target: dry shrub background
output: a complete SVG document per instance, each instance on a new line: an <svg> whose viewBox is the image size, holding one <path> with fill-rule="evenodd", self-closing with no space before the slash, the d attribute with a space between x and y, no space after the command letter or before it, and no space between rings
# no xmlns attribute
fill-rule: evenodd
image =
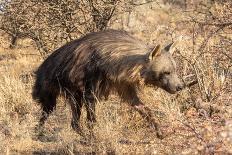
<svg viewBox="0 0 232 155"><path fill-rule="evenodd" d="M13 1L0 1L1 18L0 55L0 148L1 154L136 154L232 154L232 68L232 2L224 0L205 1L199 0L194 1L188 0L183 1L175 0L155 1L149 0L125 1L113 0L109 1L91 0L76 1L68 0L62 1L56 0L48 1L44 0L34 1L27 1L15 0ZM198 83L176 95L171 95L159 89L145 88L140 95L143 101L152 108L155 115L159 120L163 130L170 134L163 140L157 139L154 133L147 127L147 123L125 103L121 102L116 96L112 95L110 100L97 103L97 124L94 130L96 138L87 140L73 132L70 126L70 108L65 98L59 98L59 103L56 110L49 119L45 127L45 135L43 140L37 140L34 128L37 123L41 108L31 99L31 91L34 79L33 74L36 69L48 54L65 43L91 31L97 31L107 28L124 29L151 44L165 44L176 40L181 37L182 39L175 54L180 75L186 81L197 79ZM85 122L85 114L81 120L87 136L89 134Z"/></svg>

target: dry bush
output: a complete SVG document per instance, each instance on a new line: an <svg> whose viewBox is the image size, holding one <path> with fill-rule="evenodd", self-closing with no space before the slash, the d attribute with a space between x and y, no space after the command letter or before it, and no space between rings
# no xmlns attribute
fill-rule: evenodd
<svg viewBox="0 0 232 155"><path fill-rule="evenodd" d="M187 77L190 75L194 75L198 82L197 86L189 89L189 93L185 94L187 98L181 101L185 107L182 107L183 111L186 111L187 116L194 113L198 115L199 119L189 119L183 120L182 124L188 128L194 133L199 142L198 147L197 144L190 146L193 148L198 149L198 153L204 154L227 153L232 150L228 148L231 146L231 137L228 135L229 141L225 140L221 135L225 129L223 126L228 127L231 120L231 109L230 104L232 100L231 96L232 80L232 63L231 54L232 48L231 44L232 38L231 39L232 19L231 17L232 9L231 10L232 2L217 2L210 4L201 1L191 8L192 11L185 14L186 17L184 21L177 22L178 24L189 28L189 41L187 41L188 46L186 47L182 46L177 54L183 64L181 68L183 76Z"/></svg>
<svg viewBox="0 0 232 155"><path fill-rule="evenodd" d="M36 1L32 0L28 1L20 0L16 0L12 1L2 0L0 3L2 7L1 23L0 28L11 36L11 47L15 46L18 38L31 38L35 43L37 47L41 52L41 55L45 57L51 52L62 45L75 39L87 33L106 29L113 18L119 14L121 14L124 12L128 12L134 7L138 5L142 5L147 4L152 2L154 0L148 0L142 3L138 3L133 0L128 1L120 0L111 0L107 1L97 0L83 0L79 1L71 0L49 0L51 1L44 0Z"/></svg>
<svg viewBox="0 0 232 155"><path fill-rule="evenodd" d="M13 47L16 43L17 38L27 37L35 41L36 45L41 51L43 56L47 54L60 46L89 32L97 31L105 29L107 26L109 21L115 13L119 2L118 0L105 1L97 0L86 0L82 1L68 0L62 1L58 0L46 1L47 0L33 1L16 0L12 1L3 1L2 5L4 9L1 21L1 28L12 37L11 43Z"/></svg>

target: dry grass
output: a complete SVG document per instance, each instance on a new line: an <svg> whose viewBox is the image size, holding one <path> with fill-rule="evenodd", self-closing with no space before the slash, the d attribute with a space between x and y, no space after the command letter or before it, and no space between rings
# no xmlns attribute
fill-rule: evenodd
<svg viewBox="0 0 232 155"><path fill-rule="evenodd" d="M8 43L5 36L2 36L0 44L0 136L0 154L110 154L232 154L232 134L231 77L226 77L222 74L218 74L213 67L215 54L209 53L199 58L197 65L199 75L204 75L205 81L203 91L210 89L214 94L221 93L219 97L211 101L204 101L204 95L200 94L199 86L194 86L190 89L187 89L176 95L170 95L163 91L150 88L143 89L140 95L143 101L153 110L156 117L161 123L163 131L170 134L162 140L156 138L155 134L149 129L146 122L135 112L126 103L122 103L116 96L112 95L110 100L98 103L97 108L97 123L94 129L95 139L86 139L81 137L72 130L70 126L70 108L67 102L64 98L59 98L59 103L57 108L45 125L45 135L43 141L37 139L34 128L38 122L38 118L41 112L39 106L32 100L31 93L33 82L33 72L39 65L43 61L39 53L28 40L21 42L16 49L8 49ZM130 19L134 19L123 28L132 31L138 36L149 42L157 42L164 43L165 40L170 40L180 35L187 37L192 37L187 28L178 28L174 21L178 21L180 16L178 13L172 15L165 13L167 10L163 10L156 6L156 12L153 5L152 10L146 12L137 10ZM188 63L182 59L181 55L190 60L194 58L198 53L190 52L191 46L191 40L186 40L180 44L180 53L175 55L177 56L182 76L186 76L191 71ZM83 110L84 115L81 119L81 123L88 138L90 133L85 125L85 111ZM174 34L167 33L167 28L170 30L176 30ZM217 39L215 39L211 44L216 44ZM116 24L110 27L121 27ZM144 22L146 16L150 17Z"/></svg>

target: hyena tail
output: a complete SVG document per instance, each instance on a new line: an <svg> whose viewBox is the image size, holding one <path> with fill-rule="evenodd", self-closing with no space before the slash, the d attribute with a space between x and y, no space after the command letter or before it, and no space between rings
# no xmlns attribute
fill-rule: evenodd
<svg viewBox="0 0 232 155"><path fill-rule="evenodd" d="M40 97L41 87L42 87L40 83L39 82L38 78L37 77L32 91L32 98L35 100L40 102Z"/></svg>
<svg viewBox="0 0 232 155"><path fill-rule="evenodd" d="M55 109L56 105L56 99L58 94L57 91L51 89L52 87L47 84L37 76L36 79L32 94L33 99L37 101L40 105L42 109L42 116L41 116L39 124L42 125L43 125L50 113Z"/></svg>

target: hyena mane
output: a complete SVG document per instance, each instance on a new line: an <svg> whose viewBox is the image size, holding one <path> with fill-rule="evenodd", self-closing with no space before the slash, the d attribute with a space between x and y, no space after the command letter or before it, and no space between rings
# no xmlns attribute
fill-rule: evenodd
<svg viewBox="0 0 232 155"><path fill-rule="evenodd" d="M105 97L116 87L120 87L124 83L130 83L136 86L139 86L141 80L140 75L140 71L146 62L146 58L145 54L149 52L152 48L140 40L133 37L124 31L112 30L108 30L96 33L91 33L77 40L75 40L58 49L49 56L39 68L36 73L36 82L33 93L34 99L43 99L43 95L47 96L47 92L57 93L66 91L66 94L78 92L82 93L89 89L99 98Z"/></svg>

